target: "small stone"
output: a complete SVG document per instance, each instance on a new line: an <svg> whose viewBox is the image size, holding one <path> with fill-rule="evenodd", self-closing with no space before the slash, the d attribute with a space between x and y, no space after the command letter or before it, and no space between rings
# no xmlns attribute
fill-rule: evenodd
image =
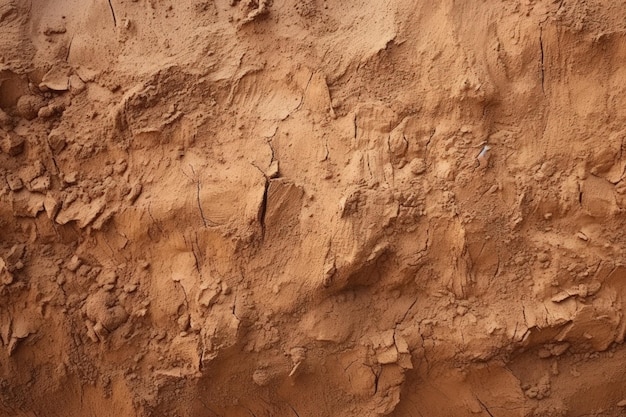
<svg viewBox="0 0 626 417"><path fill-rule="evenodd" d="M12 127L12 120L10 116L5 113L1 108L0 110L0 126L5 128L10 127L8 128Z"/></svg>
<svg viewBox="0 0 626 417"><path fill-rule="evenodd" d="M545 252L539 252L537 256L538 261L542 263L548 262L550 259L549 255Z"/></svg>
<svg viewBox="0 0 626 417"><path fill-rule="evenodd" d="M78 173L75 171L73 171L64 175L63 180L66 184L71 185L76 184L77 180Z"/></svg>
<svg viewBox="0 0 626 417"><path fill-rule="evenodd" d="M380 364L387 364L396 363L398 360L398 354L397 350L395 346L388 348L382 352L377 355L377 362Z"/></svg>
<svg viewBox="0 0 626 417"><path fill-rule="evenodd" d="M19 217L27 217L36 218L39 212L44 210L43 204L44 196L40 194L31 193L23 190L13 194L11 202L11 206L14 216Z"/></svg>
<svg viewBox="0 0 626 417"><path fill-rule="evenodd" d="M42 98L32 95L24 95L19 98L16 105L16 113L23 118L28 120L32 120L36 118L38 113L39 109L44 106L44 102Z"/></svg>
<svg viewBox="0 0 626 417"><path fill-rule="evenodd" d="M576 236L580 239L584 241L588 241L589 240L588 236L587 236L583 233L582 232L578 232Z"/></svg>
<svg viewBox="0 0 626 417"><path fill-rule="evenodd" d="M80 78L80 77L76 75L73 75L69 77L70 89L74 91L79 92L83 91L85 89L86 85Z"/></svg>
<svg viewBox="0 0 626 417"><path fill-rule="evenodd" d="M105 340L109 333L107 329L105 328L101 322L97 322L93 327L93 330L100 340Z"/></svg>
<svg viewBox="0 0 626 417"><path fill-rule="evenodd" d="M42 192L42 193L50 189L50 178L48 175L44 175L36 178L30 182L30 190L36 192Z"/></svg>
<svg viewBox="0 0 626 417"><path fill-rule="evenodd" d="M530 387L525 393L525 394L527 397L532 399L537 397L538 393L537 388L534 387Z"/></svg>
<svg viewBox="0 0 626 417"><path fill-rule="evenodd" d="M185 331L189 328L190 322L190 318L189 314L183 314L178 318L177 322L179 327L181 331Z"/></svg>
<svg viewBox="0 0 626 417"><path fill-rule="evenodd" d="M566 352L569 348L570 344L566 342L567 343L562 343L552 346L550 350L553 356L559 356Z"/></svg>
<svg viewBox="0 0 626 417"><path fill-rule="evenodd" d="M573 294L568 291L561 291L552 297L551 300L552 302L559 303L573 296L575 294Z"/></svg>
<svg viewBox="0 0 626 417"><path fill-rule="evenodd" d="M69 81L68 70L67 68L53 67L43 76L41 84L51 90L60 91L65 91L69 89Z"/></svg>
<svg viewBox="0 0 626 417"><path fill-rule="evenodd" d="M38 112L38 117L44 119L50 118L55 115L55 112L53 107L48 105L48 106L41 107Z"/></svg>
<svg viewBox="0 0 626 417"><path fill-rule="evenodd" d="M538 352L538 357L542 359L546 359L552 356L552 354L549 350L545 348L541 348Z"/></svg>
<svg viewBox="0 0 626 417"><path fill-rule="evenodd" d="M127 293L132 293L136 291L138 286L136 285L138 284L128 284L124 286L124 291Z"/></svg>
<svg viewBox="0 0 626 417"><path fill-rule="evenodd" d="M13 276L9 271L5 262L4 259L0 258L0 284L6 285L10 285L13 281L14 280Z"/></svg>
<svg viewBox="0 0 626 417"><path fill-rule="evenodd" d="M70 271L74 272L80 267L82 263L78 256L74 255L66 265L66 268Z"/></svg>
<svg viewBox="0 0 626 417"><path fill-rule="evenodd" d="M126 170L128 165L126 161L127 160L121 159L115 164L113 169L115 173L119 175L123 174Z"/></svg>
<svg viewBox="0 0 626 417"><path fill-rule="evenodd" d="M270 376L267 370L263 369L258 369L254 371L252 378L254 383L257 385L262 387L267 385L270 381Z"/></svg>
<svg viewBox="0 0 626 417"><path fill-rule="evenodd" d="M219 293L221 292L215 289L203 288L199 293L197 299L198 303L203 306L208 308L209 307L216 303Z"/></svg>
<svg viewBox="0 0 626 417"><path fill-rule="evenodd" d="M142 186L140 183L136 183L131 189L129 193L126 198L127 201L132 204L137 200L142 191Z"/></svg>
<svg viewBox="0 0 626 417"><path fill-rule="evenodd" d="M397 334L395 338L396 340L396 349L398 349L398 353L410 353L409 350L409 345L406 340L402 336L398 335Z"/></svg>
<svg viewBox="0 0 626 417"><path fill-rule="evenodd" d="M6 180L8 184L11 191L18 191L22 189L23 187L23 183L21 179L17 176L12 173L8 173L6 177Z"/></svg>
<svg viewBox="0 0 626 417"><path fill-rule="evenodd" d="M617 403L618 408L619 407L623 407L622 408L626 407L626 399L624 399Z"/></svg>
<svg viewBox="0 0 626 417"><path fill-rule="evenodd" d="M426 164L423 158L414 158L409 164L409 168L412 174L417 176L423 174L426 170Z"/></svg>
<svg viewBox="0 0 626 417"><path fill-rule="evenodd" d="M0 145L3 152L11 156L16 156L22 153L24 149L24 138L15 134L5 134Z"/></svg>
<svg viewBox="0 0 626 417"><path fill-rule="evenodd" d="M50 193L48 193L44 201L44 208L46 212L46 213L51 220L54 220L59 211L61 207L61 205L60 201L56 200Z"/></svg>
<svg viewBox="0 0 626 417"><path fill-rule="evenodd" d="M97 281L100 286L115 285L117 281L118 277L116 272L114 271L107 271L99 276Z"/></svg>
<svg viewBox="0 0 626 417"><path fill-rule="evenodd" d="M40 160L35 160L32 164L27 166L20 170L20 174L19 174L21 178L24 182L28 189L28 187L30 182L34 180L34 179L43 175L45 171L45 167Z"/></svg>
<svg viewBox="0 0 626 417"><path fill-rule="evenodd" d="M601 287L601 283L596 281L592 282L587 286L587 288L588 295L592 295L596 294L599 291Z"/></svg>
<svg viewBox="0 0 626 417"><path fill-rule="evenodd" d="M267 177L271 179L279 177L280 173L279 172L279 163L277 160L273 160L275 161L272 161L266 173Z"/></svg>
<svg viewBox="0 0 626 417"><path fill-rule="evenodd" d="M85 323L87 330L87 334L91 341L95 343L97 343L99 340L94 330L94 326L92 322L86 319Z"/></svg>
<svg viewBox="0 0 626 417"><path fill-rule="evenodd" d="M543 217L544 217L545 220L550 220L553 216L553 214L551 213L545 213Z"/></svg>
<svg viewBox="0 0 626 417"><path fill-rule="evenodd" d="M43 32L45 36L49 36L58 34L62 34L66 33L66 29L65 25L62 22L55 25L47 25Z"/></svg>
<svg viewBox="0 0 626 417"><path fill-rule="evenodd" d="M65 138L62 133L56 130L52 130L48 136L48 143L51 149L54 154L58 154L65 148L67 143Z"/></svg>

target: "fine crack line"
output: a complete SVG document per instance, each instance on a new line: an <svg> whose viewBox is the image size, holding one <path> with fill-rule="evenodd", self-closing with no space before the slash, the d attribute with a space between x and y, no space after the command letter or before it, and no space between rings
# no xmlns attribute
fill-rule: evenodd
<svg viewBox="0 0 626 417"><path fill-rule="evenodd" d="M269 182L267 178L265 180L263 198L259 210L259 220L261 228L261 237L263 241L265 237L265 220L267 208L268 192L269 186Z"/></svg>
<svg viewBox="0 0 626 417"><path fill-rule="evenodd" d="M263 176L265 180L264 185L264 191L261 203L259 207L258 218L259 223L261 228L261 239L264 240L265 236L265 220L267 208L268 192L270 183L269 179L262 169L258 167L254 162L250 164L255 167Z"/></svg>
<svg viewBox="0 0 626 417"><path fill-rule="evenodd" d="M65 58L65 62L68 62L72 45L74 39L74 35L73 34L70 40L68 45L66 54Z"/></svg>
<svg viewBox="0 0 626 417"><path fill-rule="evenodd" d="M196 183L197 187L197 196L196 194L197 199L197 203L202 220L205 228L207 228L208 224L205 216L203 210L200 200L201 185L199 179Z"/></svg>
<svg viewBox="0 0 626 417"><path fill-rule="evenodd" d="M546 93L545 84L545 72L546 68L544 62L543 36L543 26L539 24L539 49L541 53L541 90L545 96Z"/></svg>
<svg viewBox="0 0 626 417"><path fill-rule="evenodd" d="M482 401L477 396L477 400L481 406L490 417L494 417L494 416Z"/></svg>
<svg viewBox="0 0 626 417"><path fill-rule="evenodd" d="M190 164L191 171L195 179L193 179L186 174L181 168L181 170L185 176L186 176L191 180L196 183L196 198L197 204L199 211L201 217L205 228L209 228L209 223L211 223L211 226L216 226L217 223L207 219L204 213L202 206L200 197L201 191L201 184L200 179L198 175L196 175L194 167Z"/></svg>
<svg viewBox="0 0 626 417"><path fill-rule="evenodd" d="M287 403L287 404L296 416L296 417L300 417L300 416L293 406L289 403Z"/></svg>
<svg viewBox="0 0 626 417"><path fill-rule="evenodd" d="M115 27L117 26L117 22L116 17L112 3L112 0L108 0L108 2L111 12L114 24L114 28Z"/></svg>

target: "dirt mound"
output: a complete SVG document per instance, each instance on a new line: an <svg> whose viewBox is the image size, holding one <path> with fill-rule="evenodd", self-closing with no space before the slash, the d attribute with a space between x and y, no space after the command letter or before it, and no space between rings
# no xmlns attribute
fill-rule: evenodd
<svg viewBox="0 0 626 417"><path fill-rule="evenodd" d="M626 250L626 157L626 3L603 0L449 1L445 2L293 0L108 0L0 0L0 225L0 416L466 416L617 416L626 414L625 351Z"/></svg>

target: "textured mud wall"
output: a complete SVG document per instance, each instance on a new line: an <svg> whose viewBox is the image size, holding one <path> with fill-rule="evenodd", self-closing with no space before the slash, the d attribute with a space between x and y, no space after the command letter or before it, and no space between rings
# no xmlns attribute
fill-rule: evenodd
<svg viewBox="0 0 626 417"><path fill-rule="evenodd" d="M625 378L626 204L626 3L621 0L502 1L312 0L0 0L0 416L298 416L481 416L485 417L618 416L626 414Z"/></svg>

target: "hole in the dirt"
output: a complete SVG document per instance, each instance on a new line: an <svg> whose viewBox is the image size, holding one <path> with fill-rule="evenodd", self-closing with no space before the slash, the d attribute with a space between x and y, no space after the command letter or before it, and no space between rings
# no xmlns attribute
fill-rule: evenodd
<svg viewBox="0 0 626 417"><path fill-rule="evenodd" d="M5 110L15 106L19 97L20 97L28 92L28 81L26 77L22 77L10 71L6 70L4 71L0 71L0 109Z"/></svg>

